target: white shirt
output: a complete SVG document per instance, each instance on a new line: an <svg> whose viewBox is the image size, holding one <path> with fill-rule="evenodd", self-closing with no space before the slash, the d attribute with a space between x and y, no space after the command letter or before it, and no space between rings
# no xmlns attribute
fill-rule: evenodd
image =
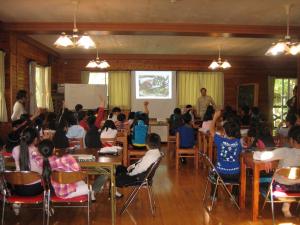
<svg viewBox="0 0 300 225"><path fill-rule="evenodd" d="M20 119L20 117L21 115L26 113L26 111L23 104L18 101L16 101L13 107L13 112L11 116L11 120L14 121Z"/></svg>
<svg viewBox="0 0 300 225"><path fill-rule="evenodd" d="M214 101L212 97L207 95L205 96L200 96L197 101L197 112L200 117L203 118L204 115L206 111L208 106L211 105L215 108L215 106L216 106Z"/></svg>
<svg viewBox="0 0 300 225"><path fill-rule="evenodd" d="M263 152L258 151L254 152L253 158L256 160L268 161L272 161L279 160L279 163L278 168L289 167L299 167L300 165L300 149L283 147L284 148L279 148L272 151L261 151ZM289 185L295 184L300 182L300 180L296 180L284 179L284 178L280 176L276 176L275 179L277 182L282 184Z"/></svg>
<svg viewBox="0 0 300 225"><path fill-rule="evenodd" d="M148 150L144 156L136 163L128 167L128 171L131 171L127 174L131 176L132 176L145 172L154 162L158 160L158 159L161 155L159 149L150 149L152 150Z"/></svg>
<svg viewBox="0 0 300 225"><path fill-rule="evenodd" d="M108 139L113 138L115 138L117 134L118 130L117 132L117 129L113 129L109 128L108 129L104 128L101 132L101 138L105 139L106 138L110 138Z"/></svg>

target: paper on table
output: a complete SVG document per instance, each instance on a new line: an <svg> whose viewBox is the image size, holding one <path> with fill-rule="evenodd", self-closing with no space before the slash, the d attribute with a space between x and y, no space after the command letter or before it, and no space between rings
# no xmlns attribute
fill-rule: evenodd
<svg viewBox="0 0 300 225"><path fill-rule="evenodd" d="M99 153L106 154L115 154L119 152L117 151L123 149L119 146L112 146L110 147L105 147L100 149L99 152Z"/></svg>

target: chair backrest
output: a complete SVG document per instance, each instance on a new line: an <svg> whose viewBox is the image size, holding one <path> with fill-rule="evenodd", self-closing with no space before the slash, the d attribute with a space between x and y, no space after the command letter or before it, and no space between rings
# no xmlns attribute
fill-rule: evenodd
<svg viewBox="0 0 300 225"><path fill-rule="evenodd" d="M161 156L151 165L147 171L146 175L144 180L149 180L147 181L152 182L154 176L158 167L159 167L161 161L164 156L164 153L161 153Z"/></svg>
<svg viewBox="0 0 300 225"><path fill-rule="evenodd" d="M39 173L31 171L4 171L4 178L9 184L14 185L26 185L31 184L41 179L41 175Z"/></svg>
<svg viewBox="0 0 300 225"><path fill-rule="evenodd" d="M69 146L71 147L73 147L82 148L80 149L84 148L83 142L83 138L71 138L67 139L69 140Z"/></svg>
<svg viewBox="0 0 300 225"><path fill-rule="evenodd" d="M176 149L179 149L180 147L180 136L179 132L176 132Z"/></svg>
<svg viewBox="0 0 300 225"><path fill-rule="evenodd" d="M283 167L285 168L280 168L275 171L274 176L280 175L283 178L289 180L300 180L300 167Z"/></svg>
<svg viewBox="0 0 300 225"><path fill-rule="evenodd" d="M111 138L101 138L100 136L101 143L104 145L109 145L113 146L117 144L116 143L117 137Z"/></svg>
<svg viewBox="0 0 300 225"><path fill-rule="evenodd" d="M78 182L83 180L87 182L88 184L88 174L82 171L52 171L51 177L52 181L62 184L69 184Z"/></svg>

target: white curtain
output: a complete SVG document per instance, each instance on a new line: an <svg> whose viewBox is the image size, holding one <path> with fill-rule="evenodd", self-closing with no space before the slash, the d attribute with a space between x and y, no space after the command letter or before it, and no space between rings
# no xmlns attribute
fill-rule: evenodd
<svg viewBox="0 0 300 225"><path fill-rule="evenodd" d="M4 69L5 63L5 52L1 51L0 52L0 122L7 122L8 120L7 115L7 111L5 97L5 67Z"/></svg>
<svg viewBox="0 0 300 225"><path fill-rule="evenodd" d="M271 124L272 122L272 127L273 125L273 107L274 93L274 89L275 77L271 76L268 76L268 104L269 102L268 108L269 106L268 119Z"/></svg>
<svg viewBox="0 0 300 225"><path fill-rule="evenodd" d="M36 90L36 73L37 63L33 61L29 63L29 90L30 110L30 114L34 114L36 112L37 108Z"/></svg>
<svg viewBox="0 0 300 225"><path fill-rule="evenodd" d="M219 72L201 72L179 71L177 78L177 88L178 106L182 107L188 104L196 105L197 100L200 95L200 88L207 88L207 94L213 98L218 108L223 107L224 103L224 77L223 73Z"/></svg>
<svg viewBox="0 0 300 225"><path fill-rule="evenodd" d="M53 111L53 106L51 94L51 67L48 67L36 66L36 72L35 76L36 82L36 86L35 90L36 92L36 97L37 107L41 108L45 108L49 110L49 111Z"/></svg>

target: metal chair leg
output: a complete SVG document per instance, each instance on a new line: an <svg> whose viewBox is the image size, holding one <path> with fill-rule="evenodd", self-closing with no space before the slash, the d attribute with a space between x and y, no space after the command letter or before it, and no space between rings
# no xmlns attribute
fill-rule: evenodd
<svg viewBox="0 0 300 225"><path fill-rule="evenodd" d="M50 215L50 191L48 191L47 196L47 225L49 225Z"/></svg>
<svg viewBox="0 0 300 225"><path fill-rule="evenodd" d="M214 191L212 199L211 208L209 211L211 212L213 209L214 204L215 200L218 187L219 183L219 179L218 177L216 182L215 186L216 184Z"/></svg>
<svg viewBox="0 0 300 225"><path fill-rule="evenodd" d="M151 191L148 184L147 183L147 188L148 194L150 205L152 216L154 216L155 215L154 210L154 208L152 200L152 196Z"/></svg>
<svg viewBox="0 0 300 225"><path fill-rule="evenodd" d="M90 225L90 206L91 196L91 192L89 189L88 198L87 213L87 215L88 225Z"/></svg>
<svg viewBox="0 0 300 225"><path fill-rule="evenodd" d="M234 203L239 210L240 210L240 208L234 197L230 191L228 189L225 184L226 183L221 182L223 189L226 191L230 198Z"/></svg>
<svg viewBox="0 0 300 225"><path fill-rule="evenodd" d="M4 195L3 197L2 210L2 225L4 225L4 221L5 209L6 199Z"/></svg>
<svg viewBox="0 0 300 225"><path fill-rule="evenodd" d="M44 190L43 197L43 225L45 224L46 208L47 210L46 205L46 200L47 202L46 197L46 193Z"/></svg>
<svg viewBox="0 0 300 225"><path fill-rule="evenodd" d="M135 187L133 191L131 192L130 196L129 196L124 204L124 205L121 210L120 213L120 215L122 215L134 199L138 192L141 187L140 185L139 187Z"/></svg>
<svg viewBox="0 0 300 225"><path fill-rule="evenodd" d="M270 194L271 204L272 218L273 225L275 225L275 219L274 208L273 193L272 189L271 188Z"/></svg>
<svg viewBox="0 0 300 225"><path fill-rule="evenodd" d="M154 194L152 186L153 185L149 185L150 192L153 204L154 214L156 210L156 208L155 195Z"/></svg>

